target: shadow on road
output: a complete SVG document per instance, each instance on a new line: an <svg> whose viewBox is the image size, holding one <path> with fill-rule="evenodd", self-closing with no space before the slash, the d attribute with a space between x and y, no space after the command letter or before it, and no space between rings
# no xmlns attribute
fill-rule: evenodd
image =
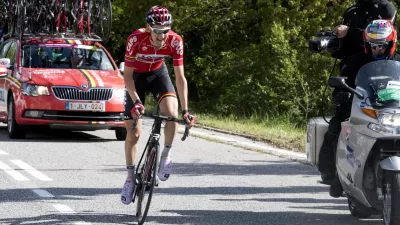
<svg viewBox="0 0 400 225"><path fill-rule="evenodd" d="M101 142L118 141L115 139L107 139L96 136L88 133L80 132L76 132L65 130L38 129L37 131L28 131L26 138L22 139L9 139L7 131L7 127L3 126L0 126L0 142ZM113 133L115 131L108 131Z"/></svg>
<svg viewBox="0 0 400 225"><path fill-rule="evenodd" d="M287 161L282 161L279 163L271 163L267 160L264 162L260 162L256 164L239 165L237 164L225 164L191 163L173 163L173 173L175 174L191 176L200 176L205 174L210 175L274 175L317 175L318 173L315 168L310 166L298 163Z"/></svg>
<svg viewBox="0 0 400 225"><path fill-rule="evenodd" d="M193 196L202 195L236 195L263 194L270 193L274 194L279 193L309 193L326 192L326 187L316 187L308 186L298 187L292 186L294 187L183 187L165 188L159 187L155 189L155 195L175 195L186 196L195 195ZM107 195L116 195L120 193L121 189L117 188L72 188L66 187L62 188L48 187L45 189L56 197L51 199L74 200L84 200L88 197ZM15 202L38 201L43 200L34 194L31 189L0 189L0 196L1 202ZM321 199L305 199L293 197L294 198L282 199L246 199L246 201L272 201L280 202L278 201L313 203L320 203ZM335 200L326 199L326 203L335 202ZM242 201L241 199L229 199L229 201ZM212 200L227 201L227 199L214 199Z"/></svg>
<svg viewBox="0 0 400 225"><path fill-rule="evenodd" d="M232 186L234 187L182 187L164 188L160 187L156 189L156 193L160 194L175 195L239 195L254 194L277 193L310 193L327 192L327 187L311 186L300 186L278 187L238 187Z"/></svg>
<svg viewBox="0 0 400 225"><path fill-rule="evenodd" d="M63 188L55 188L49 187L45 189L56 197L50 199L59 200L84 200L88 197L107 195L119 194L121 191L121 189L111 188L71 188L67 187ZM33 189L0 189L0 199L2 203L7 202L26 202L39 201L44 200L32 192Z"/></svg>
<svg viewBox="0 0 400 225"><path fill-rule="evenodd" d="M322 225L335 225L339 224L344 225L354 225L358 224L369 225L377 225L382 223L382 221L372 220L367 220L361 221L349 215L337 214L308 213L292 211L278 212L262 212L240 211L230 211L192 210L165 210L161 212L165 212L180 215L178 216L167 216L163 217L149 216L148 221L156 221L161 224L190 224L207 225L216 224L221 225L244 224L248 225L259 224L270 225L268 224L281 225Z"/></svg>
<svg viewBox="0 0 400 225"><path fill-rule="evenodd" d="M269 224L280 225L305 225L335 225L339 224L344 225L379 225L383 223L380 219L364 220L360 220L348 215L338 214L308 213L292 211L278 212L263 212L241 211L225 211L203 210L162 210L162 213L167 213L172 214L167 216L154 216L150 214L147 219L147 224L183 224L206 225L265 225ZM132 215L120 214L102 214L87 212L72 214L60 214L53 212L49 212L50 214L34 217L0 219L0 224L40 224L44 225L65 224L74 224L74 222L83 221L94 224L137 224L133 215L133 207L132 210Z"/></svg>
<svg viewBox="0 0 400 225"><path fill-rule="evenodd" d="M230 164L201 163L180 163L174 162L173 167L173 175L190 176L220 175L235 176L239 176L243 175L247 176L262 175L305 175L305 177L314 176L319 174L314 167L307 165L289 161L283 161L271 163L267 161L260 161L256 164L251 165L251 164L246 165ZM124 172L127 170L125 168L121 168L121 166L114 166L116 167L103 170L106 172Z"/></svg>
<svg viewBox="0 0 400 225"><path fill-rule="evenodd" d="M335 199L328 197L328 193L327 195L328 199L305 198L294 198L296 197L290 198L257 198L237 199L226 199L228 198L220 199L212 199L210 200L221 201L228 201L226 202L239 201L247 202L251 201L268 202L273 202L280 203L278 202L293 203L314 203L318 204L322 203L335 204L347 204L347 200L344 198ZM319 208L321 207L316 207Z"/></svg>

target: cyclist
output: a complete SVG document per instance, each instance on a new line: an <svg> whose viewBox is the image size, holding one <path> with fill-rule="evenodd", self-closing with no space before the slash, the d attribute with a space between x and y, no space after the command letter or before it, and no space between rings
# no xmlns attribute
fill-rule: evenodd
<svg viewBox="0 0 400 225"><path fill-rule="evenodd" d="M132 200L135 184L135 165L137 150L137 143L141 133L142 123L140 116L145 110L144 104L146 92L150 91L153 95L160 107L162 114L169 116L178 117L178 103L175 90L170 78L167 68L164 62L165 57L172 56L177 88L182 111L182 115L186 122L188 127L192 127L195 123L195 116L191 121L192 115L188 112L187 82L184 75L183 58L183 41L181 37L170 29L174 20L167 8L160 6L152 6L146 16L146 27L135 31L128 37L126 45L124 76L125 85L127 90L125 100L125 124L127 131L127 136L125 142L125 151L127 170L128 174L121 195L121 201L125 204L130 204ZM166 181L169 177L172 170L171 149L172 144L178 125L174 122L167 122L164 129L165 139L165 145L161 154L160 165L158 176L161 181ZM135 130L131 130L134 120L138 120Z"/></svg>

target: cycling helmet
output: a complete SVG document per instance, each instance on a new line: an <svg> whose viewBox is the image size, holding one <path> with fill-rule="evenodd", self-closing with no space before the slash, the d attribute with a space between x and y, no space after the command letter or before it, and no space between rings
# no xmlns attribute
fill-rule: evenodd
<svg viewBox="0 0 400 225"><path fill-rule="evenodd" d="M396 47L397 33L390 20L373 20L367 27L363 32L364 46L364 50L366 54L372 56L376 60L387 59L395 53ZM373 54L371 47L386 48L384 54L378 56Z"/></svg>
<svg viewBox="0 0 400 225"><path fill-rule="evenodd" d="M151 25L161 25L172 26L173 19L167 8L160 6L153 6L148 12L146 16L146 22Z"/></svg>

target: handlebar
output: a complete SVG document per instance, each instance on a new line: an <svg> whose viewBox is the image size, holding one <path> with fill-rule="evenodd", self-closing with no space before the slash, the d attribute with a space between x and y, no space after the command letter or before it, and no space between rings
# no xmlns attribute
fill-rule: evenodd
<svg viewBox="0 0 400 225"><path fill-rule="evenodd" d="M141 117L143 116L152 118L152 119L168 121L169 122L176 122L180 124L185 125L186 123L187 122L183 119L179 119L174 117L163 116L158 114L152 113L144 113ZM183 142L189 135L189 129L191 128L186 127L184 133L183 137L181 139ZM133 127L132 125L131 131L132 131L136 128L137 124L137 120L134 120Z"/></svg>

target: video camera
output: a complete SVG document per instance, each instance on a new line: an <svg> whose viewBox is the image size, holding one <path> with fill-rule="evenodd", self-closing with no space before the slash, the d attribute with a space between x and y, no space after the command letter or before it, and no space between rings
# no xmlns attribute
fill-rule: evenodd
<svg viewBox="0 0 400 225"><path fill-rule="evenodd" d="M335 31L321 31L316 34L317 37L311 40L309 40L309 49L310 51L315 53L319 53L323 51L334 50L338 50L340 47L340 41L339 39L334 32Z"/></svg>

